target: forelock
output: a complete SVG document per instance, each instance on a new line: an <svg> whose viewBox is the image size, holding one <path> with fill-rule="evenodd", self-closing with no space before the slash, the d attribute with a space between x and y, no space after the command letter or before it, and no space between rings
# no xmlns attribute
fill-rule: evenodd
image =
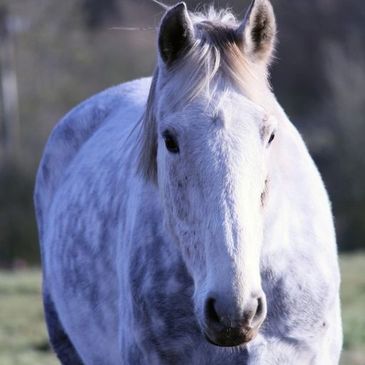
<svg viewBox="0 0 365 365"><path fill-rule="evenodd" d="M215 91L219 88L236 89L254 102L259 102L269 86L267 79L266 67L254 63L243 53L243 45L237 34L239 23L233 14L227 10L216 11L213 7L209 7L205 12L190 14L195 29L195 42L188 52L166 72L160 73L160 90L164 88L172 107L178 107L189 102L199 95L204 95L210 100L214 98ZM180 91L176 94L176 89Z"/></svg>

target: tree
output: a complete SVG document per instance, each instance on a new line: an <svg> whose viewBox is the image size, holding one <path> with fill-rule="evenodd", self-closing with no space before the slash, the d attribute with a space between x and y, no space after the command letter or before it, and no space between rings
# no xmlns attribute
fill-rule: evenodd
<svg viewBox="0 0 365 365"><path fill-rule="evenodd" d="M120 19L121 13L117 0L82 0L81 6L84 19L86 27L90 30L96 30L105 25L105 24L109 24L110 20L116 20Z"/></svg>

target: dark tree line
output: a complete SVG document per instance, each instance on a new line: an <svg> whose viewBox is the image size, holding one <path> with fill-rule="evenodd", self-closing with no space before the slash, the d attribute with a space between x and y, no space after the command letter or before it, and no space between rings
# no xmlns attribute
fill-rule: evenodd
<svg viewBox="0 0 365 365"><path fill-rule="evenodd" d="M117 0L81 0L81 9L86 27L90 30L97 30L104 26L109 25L110 21L121 20L121 15L120 2Z"/></svg>

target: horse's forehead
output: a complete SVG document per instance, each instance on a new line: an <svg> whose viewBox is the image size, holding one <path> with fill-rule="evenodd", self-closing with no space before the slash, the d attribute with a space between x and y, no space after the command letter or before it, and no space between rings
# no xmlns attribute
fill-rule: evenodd
<svg viewBox="0 0 365 365"><path fill-rule="evenodd" d="M231 121L246 119L250 118L255 121L259 120L263 118L265 114L265 110L260 106L256 104L251 101L246 97L240 94L234 93L228 93L223 95L221 99L218 99L216 106L217 115L224 119L222 120L227 123Z"/></svg>
<svg viewBox="0 0 365 365"><path fill-rule="evenodd" d="M236 93L223 93L210 99L204 97L193 102L185 107L183 111L184 115L183 122L189 125L197 123L202 124L202 118L208 123L219 124L217 126L234 127L236 123L245 123L246 127L259 125L261 120L265 120L266 114L264 108L252 102L244 96Z"/></svg>

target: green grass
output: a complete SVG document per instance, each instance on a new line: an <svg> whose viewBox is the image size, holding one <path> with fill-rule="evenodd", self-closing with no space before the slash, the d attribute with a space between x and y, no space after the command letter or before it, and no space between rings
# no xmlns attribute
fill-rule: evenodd
<svg viewBox="0 0 365 365"><path fill-rule="evenodd" d="M342 311L344 335L344 342L343 365L365 365L365 254L357 255L345 255L341 257L342 287Z"/></svg>
<svg viewBox="0 0 365 365"><path fill-rule="evenodd" d="M0 272L0 365L53 365L58 364L48 345L43 316L40 285L41 279L39 271L23 271L15 273ZM342 310L345 339L342 365L365 365L365 254L341 256L342 282Z"/></svg>
<svg viewBox="0 0 365 365"><path fill-rule="evenodd" d="M0 275L0 365L52 365L58 363L47 344L47 340L41 301L41 277L39 271L24 271L15 273L1 272Z"/></svg>

